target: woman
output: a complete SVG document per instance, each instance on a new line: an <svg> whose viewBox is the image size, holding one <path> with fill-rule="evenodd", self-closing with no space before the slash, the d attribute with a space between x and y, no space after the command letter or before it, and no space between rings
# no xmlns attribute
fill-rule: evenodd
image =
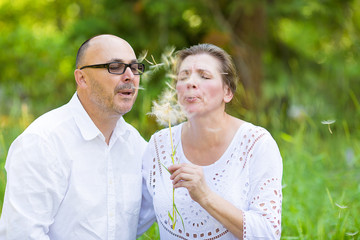
<svg viewBox="0 0 360 240"><path fill-rule="evenodd" d="M144 174L148 190L152 199L162 239L279 239L281 234L281 208L282 194L281 190L282 168L282 159L275 141L265 129L231 116L225 112L225 104L231 101L236 90L237 77L233 63L229 55L222 49L210 44L200 44L177 52L176 89L178 100L187 117L187 121L171 128L173 144L176 150L174 157L176 164L172 164L171 156L172 152L169 129L164 129L154 134L151 138L144 156ZM174 194L176 209L173 209L172 188L176 188Z"/></svg>

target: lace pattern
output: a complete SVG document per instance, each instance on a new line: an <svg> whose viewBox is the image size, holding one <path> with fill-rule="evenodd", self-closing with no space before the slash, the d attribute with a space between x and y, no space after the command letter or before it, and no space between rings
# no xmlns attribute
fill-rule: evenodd
<svg viewBox="0 0 360 240"><path fill-rule="evenodd" d="M220 159L213 164L203 168L205 177L208 184L211 189L233 204L244 212L254 209L261 212L261 217L265 217L276 233L280 238L281 228L281 187L281 178L276 177L264 180L261 186L259 186L255 196L249 196L250 192L249 171L249 163L253 160L257 143L268 133L265 129L248 124L249 127L240 128L228 148ZM179 217L174 230L167 212L172 211L172 185L169 174L162 165L168 167L172 164L171 159L171 155L170 138L168 129L164 129L155 134L149 144L155 149L148 175L147 182L149 191L153 197L154 206L161 233L167 231L167 236L171 236L175 239L237 239L215 219L210 215L197 203L192 200L186 189L182 188L176 189L175 194L175 202L184 222L185 230ZM181 125L172 128L172 137L176 147L175 162L188 162L182 151L181 142ZM253 225L247 222L246 214L242 214L244 218L243 227L244 240L247 238L248 228Z"/></svg>
<svg viewBox="0 0 360 240"><path fill-rule="evenodd" d="M259 190L258 195L254 196L250 204L256 208L263 210L262 211L262 216L266 218L275 232L275 235L280 238L281 230L281 213L282 197L281 190L277 189L280 183L280 179L276 178L271 178L273 179L268 179L262 183ZM261 198L262 195L266 195L270 197L267 198Z"/></svg>

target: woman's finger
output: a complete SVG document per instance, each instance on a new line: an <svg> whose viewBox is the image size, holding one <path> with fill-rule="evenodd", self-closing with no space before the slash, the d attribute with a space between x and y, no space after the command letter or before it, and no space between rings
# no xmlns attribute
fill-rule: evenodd
<svg viewBox="0 0 360 240"><path fill-rule="evenodd" d="M182 163L180 164L175 164L168 167L168 170L172 173L173 173L181 168L183 168L187 166L188 165L190 164Z"/></svg>
<svg viewBox="0 0 360 240"><path fill-rule="evenodd" d="M193 166L189 164L179 164L177 165L173 165L169 167L169 171L173 174L170 177L171 181L172 180L179 174L184 173L193 174L195 173L194 170Z"/></svg>
<svg viewBox="0 0 360 240"><path fill-rule="evenodd" d="M179 182L190 181L192 181L193 178L191 174L185 173L179 173L181 174L177 174L173 180L172 182L174 186L175 185Z"/></svg>

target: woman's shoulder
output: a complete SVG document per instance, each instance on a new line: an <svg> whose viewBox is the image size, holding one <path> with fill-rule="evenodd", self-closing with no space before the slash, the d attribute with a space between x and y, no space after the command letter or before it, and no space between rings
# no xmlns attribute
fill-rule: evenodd
<svg viewBox="0 0 360 240"><path fill-rule="evenodd" d="M243 134L244 135L248 135L254 137L267 134L270 134L268 130L263 127L256 125L255 125L252 123L244 121L240 126L239 128Z"/></svg>
<svg viewBox="0 0 360 240"><path fill-rule="evenodd" d="M263 127L255 125L249 122L243 122L239 128L238 133L236 136L237 138L241 143L241 145L245 145L250 147L249 145L253 146L254 145L258 145L262 143L270 141L274 141L273 137L272 136L268 130Z"/></svg>

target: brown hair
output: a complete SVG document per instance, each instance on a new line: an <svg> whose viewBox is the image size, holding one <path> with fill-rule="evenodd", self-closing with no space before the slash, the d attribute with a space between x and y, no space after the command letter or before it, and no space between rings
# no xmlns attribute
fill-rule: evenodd
<svg viewBox="0 0 360 240"><path fill-rule="evenodd" d="M238 79L234 63L230 55L221 48L216 46L212 44L206 44L200 44L189 47L181 50L176 53L176 57L175 72L177 76L180 66L185 58L192 55L204 54L208 54L218 59L221 64L220 68L221 76L222 74L223 83L229 87L233 94L235 94L237 85Z"/></svg>

